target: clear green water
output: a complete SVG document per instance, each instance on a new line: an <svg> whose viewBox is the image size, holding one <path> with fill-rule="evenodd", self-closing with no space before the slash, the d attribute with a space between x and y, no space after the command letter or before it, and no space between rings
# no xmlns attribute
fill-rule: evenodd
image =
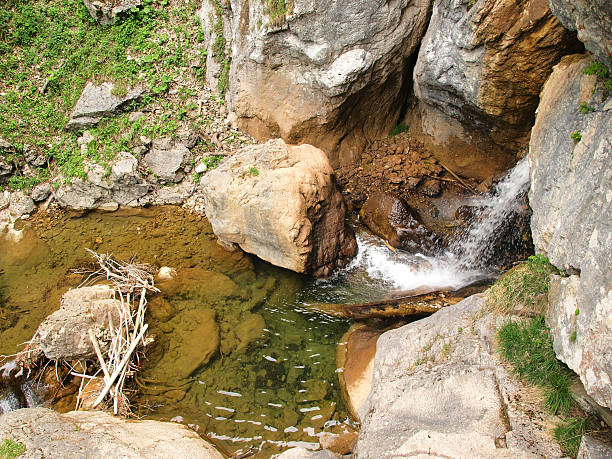
<svg viewBox="0 0 612 459"><path fill-rule="evenodd" d="M298 442L317 442L316 434L348 420L348 413L342 402L336 374L336 345L348 328L349 323L314 313L302 306L314 299L327 298L335 283L318 283L288 271L270 266L238 251L229 252L218 245L208 222L179 208L158 208L57 216L52 219L41 217L25 226L23 239L17 243L0 238L0 354L18 352L21 343L29 339L40 322L58 307L61 294L82 280L70 271L90 261L85 248L112 254L115 258L127 259L134 255L138 261L177 268L179 274L174 280L157 283L163 293L151 299L149 306L150 333L156 339L142 360L135 387L139 390L132 398L135 414L148 418L179 421L188 424L232 453L257 448L257 457L266 457Z"/></svg>

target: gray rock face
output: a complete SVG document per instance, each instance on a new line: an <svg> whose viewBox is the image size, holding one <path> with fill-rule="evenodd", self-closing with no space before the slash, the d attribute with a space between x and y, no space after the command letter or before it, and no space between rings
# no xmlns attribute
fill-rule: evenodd
<svg viewBox="0 0 612 459"><path fill-rule="evenodd" d="M536 416L527 414L532 408L519 401L523 388L502 366L493 347L495 335L495 317L485 311L486 296L476 295L423 319L383 334L378 340L371 392L360 412L362 423L356 453L357 458L406 457L425 455L443 457L562 457L558 446L548 438L545 426L536 424Z"/></svg>
<svg viewBox="0 0 612 459"><path fill-rule="evenodd" d="M342 197L333 180L333 172L326 156L322 151L310 145L290 146L278 138L264 144L245 147L224 160L216 169L208 172L202 179L200 186L205 202L205 211L220 242L226 245L238 244L246 252L252 253L273 264L301 273L312 273L317 276L327 276L335 267L345 265L357 250L354 236L344 224L345 208Z"/></svg>
<svg viewBox="0 0 612 459"><path fill-rule="evenodd" d="M32 198L26 195L20 191L17 191L10 194L9 212L16 218L18 218L30 214L36 210L36 206Z"/></svg>
<svg viewBox="0 0 612 459"><path fill-rule="evenodd" d="M508 0L476 1L471 8L466 0L442 0L434 2L432 17L420 49L414 72L414 91L421 103L423 131L434 137L434 143L444 144L453 149L446 159L452 168L466 175L475 176L469 168L472 154L477 162L502 162L515 155L517 150L526 145L541 88L555 63L577 42L550 12L546 0ZM464 144L479 148L474 155ZM461 155L468 155L463 162Z"/></svg>
<svg viewBox="0 0 612 459"><path fill-rule="evenodd" d="M38 202L43 201L48 198L51 193L51 185L48 183L42 183L35 186L32 190L30 195L33 201Z"/></svg>
<svg viewBox="0 0 612 459"><path fill-rule="evenodd" d="M114 25L116 18L116 16L135 7L139 6L142 2L142 0L122 0L118 1L114 0L83 0L85 6L93 18L101 25Z"/></svg>
<svg viewBox="0 0 612 459"><path fill-rule="evenodd" d="M144 157L144 165L148 168L155 174L156 179L163 183L174 182L178 182L184 177L184 173L183 169L189 153L187 147L181 143L177 143L166 140L154 141L152 148Z"/></svg>
<svg viewBox="0 0 612 459"><path fill-rule="evenodd" d="M70 120L67 125L67 129L80 129L85 127L94 125L100 121L103 117L112 115L120 112L127 103L137 99L145 93L144 89L139 87L129 89L125 95L121 96L113 94L114 83L103 83L98 86L89 81L84 89L71 114Z"/></svg>
<svg viewBox="0 0 612 459"><path fill-rule="evenodd" d="M44 320L37 330L40 348L48 359L58 360L62 359L66 360L95 358L95 352L88 335L88 330L91 328L97 336L101 337L103 332L108 327L109 314L118 324L120 303L115 297L114 289L105 285L79 288L67 291L62 297L59 310L53 313Z"/></svg>
<svg viewBox="0 0 612 459"><path fill-rule="evenodd" d="M58 457L106 459L111 458L166 458L179 457L189 459L220 459L224 458L215 448L203 440L194 432L179 424L155 421L142 421L124 420L99 411L75 411L63 414L45 408L28 408L14 411L0 416L0 437L9 438L24 445L27 451L19 457L26 458Z"/></svg>
<svg viewBox="0 0 612 459"><path fill-rule="evenodd" d="M571 30L577 31L578 39L584 43L586 48L594 54L598 60L609 66L612 55L612 3L608 0L549 0L551 11L560 21L565 27Z"/></svg>
<svg viewBox="0 0 612 459"><path fill-rule="evenodd" d="M612 356L609 351L612 346L612 266L609 261L612 250L612 148L609 135L612 130L612 111L609 97L604 101L602 85L597 83L595 77L582 74L584 68L592 62L591 58L579 55L565 57L554 69L542 92L540 104L530 143L531 186L529 198L533 213L531 226L536 252L545 254L555 266L576 276L551 280L550 305L546 320L552 333L556 355L579 375L587 393L603 406L612 407ZM589 106L593 110L583 115L578 109L581 103ZM569 136L573 133L579 133L582 139L575 143Z"/></svg>
<svg viewBox="0 0 612 459"><path fill-rule="evenodd" d="M598 440L595 439L587 435L583 435L579 451L576 459L612 459L612 448Z"/></svg>
<svg viewBox="0 0 612 459"><path fill-rule="evenodd" d="M94 164L90 166L87 180L73 179L71 185L62 185L55 193L55 197L60 206L81 210L97 208L107 203L115 203L120 205L135 206L139 204L139 200L147 195L151 187L144 179L138 170L138 161L133 155L127 152L120 152L109 166L110 170L99 164Z"/></svg>
<svg viewBox="0 0 612 459"><path fill-rule="evenodd" d="M398 0L391 4L384 0L355 1L351 0L295 0L284 13L269 12L264 1L231 0L228 7L216 8L212 0L203 0L199 14L208 42L207 78L210 82L229 77L228 102L237 119L237 125L259 139L281 137L291 144L308 143L321 148L329 155L332 165L349 164L358 156L366 139L388 133L396 123L406 95L405 87L410 81L406 71L408 59L418 45L423 34L431 8L431 2L420 0ZM223 23L225 50L220 50L216 32ZM231 54L231 68L228 75L223 59L228 61Z"/></svg>

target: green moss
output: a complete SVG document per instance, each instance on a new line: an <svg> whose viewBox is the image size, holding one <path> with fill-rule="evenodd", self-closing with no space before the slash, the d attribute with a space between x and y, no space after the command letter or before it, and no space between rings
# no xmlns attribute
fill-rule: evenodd
<svg viewBox="0 0 612 459"><path fill-rule="evenodd" d="M25 453L26 452L26 448L22 443L16 442L11 439L4 439L0 445L0 458L5 459L9 459L17 457Z"/></svg>
<svg viewBox="0 0 612 459"><path fill-rule="evenodd" d="M529 256L527 261L515 267L500 277L491 288L487 302L489 308L501 313L507 313L513 310L529 309L533 310L536 305L537 300L543 295L547 294L549 279L551 274L558 274L559 272L548 260L545 256L541 255Z"/></svg>
<svg viewBox="0 0 612 459"><path fill-rule="evenodd" d="M402 133L407 133L409 129L408 126L402 124L398 124L400 125L397 125L390 131L389 136L391 138Z"/></svg>

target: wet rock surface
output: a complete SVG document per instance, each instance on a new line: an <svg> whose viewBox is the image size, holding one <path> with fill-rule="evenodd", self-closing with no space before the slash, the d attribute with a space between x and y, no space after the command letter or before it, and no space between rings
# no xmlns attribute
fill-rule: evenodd
<svg viewBox="0 0 612 459"><path fill-rule="evenodd" d="M121 111L126 104L139 98L145 93L144 89L139 87L127 89L125 94L119 95L113 83L102 83L99 85L89 82L85 87L72 112L66 128L73 129L79 129L97 124L103 117L110 116Z"/></svg>
<svg viewBox="0 0 612 459"><path fill-rule="evenodd" d="M417 213L400 198L390 193L378 192L369 196L360 211L361 220L376 234L388 241L391 246L415 253L431 254L437 249L441 248L441 240L437 235L427 228L419 221Z"/></svg>
<svg viewBox="0 0 612 459"><path fill-rule="evenodd" d="M429 317L385 333L378 339L371 393L360 411L362 422L356 453L357 458L368 458L425 454L447 457L562 457L560 449L548 436L545 415L524 386L508 373L499 360L494 346L495 328L495 317L486 311L486 295L474 295Z"/></svg>
<svg viewBox="0 0 612 459"><path fill-rule="evenodd" d="M204 441L194 432L179 424L153 421L126 421L103 412L78 411L62 414L43 408L30 408L14 411L0 416L0 436L11 439L25 446L25 452L20 457L29 458L52 457L83 457L94 458L123 457L127 458L148 457L176 457L210 459L219 459L224 458L214 447Z"/></svg>
<svg viewBox="0 0 612 459"><path fill-rule="evenodd" d="M423 35L431 8L430 3L412 0L401 0L391 8L383 0L339 3L330 0L288 3L284 11L271 10L261 3L240 0L232 4L230 8L217 7L205 0L199 13L208 45L208 55L216 57L207 61L207 80L215 83L223 76L229 80L228 101L230 110L234 112L237 125L255 137L261 139L279 136L291 143L309 143L328 152L333 166L352 163L359 156L366 139L386 133L393 127L400 113L410 78L409 61ZM231 70L224 69L222 61L231 54ZM224 36L217 37L219 22ZM218 50L220 41L227 44L223 50Z"/></svg>
<svg viewBox="0 0 612 459"><path fill-rule="evenodd" d="M612 277L610 273L610 255L612 248L612 149L607 135L612 129L612 113L609 109L610 95L604 96L602 84L597 82L596 77L583 74L584 69L594 61L583 54L565 57L555 68L544 88L530 144L531 184L529 199L533 212L531 226L536 252L545 254L555 266L573 276L552 280L551 305L547 317L557 356L579 375L588 393L601 405L612 407L612 359L608 350L612 345L612 325L609 320L612 309ZM579 112L580 103L592 107L586 114ZM569 138L574 133L579 133L580 139L576 141Z"/></svg>
<svg viewBox="0 0 612 459"><path fill-rule="evenodd" d="M220 242L226 245L238 244L246 252L252 253L273 264L301 273L311 273L317 276L328 276L336 266L344 266L356 252L355 236L344 224L345 205L333 179L333 172L325 155L321 150L309 145L291 146L278 139L259 145L244 148L222 162L218 168L207 173L200 183L200 189L204 197L206 214Z"/></svg>

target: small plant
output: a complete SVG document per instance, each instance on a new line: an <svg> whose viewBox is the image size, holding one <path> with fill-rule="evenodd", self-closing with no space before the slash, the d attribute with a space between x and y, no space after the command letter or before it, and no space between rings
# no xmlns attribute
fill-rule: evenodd
<svg viewBox="0 0 612 459"><path fill-rule="evenodd" d="M598 82L603 83L605 93L612 92L612 80L609 68L601 62L597 61L591 64L584 69L584 74L589 75L596 75Z"/></svg>
<svg viewBox="0 0 612 459"><path fill-rule="evenodd" d="M575 329L571 334L569 339L571 343L575 343L577 338L577 332Z"/></svg>
<svg viewBox="0 0 612 459"><path fill-rule="evenodd" d="M0 458L4 459L4 458L8 459L18 457L26 452L26 447L22 443L16 442L11 439L4 439L0 445Z"/></svg>
<svg viewBox="0 0 612 459"><path fill-rule="evenodd" d="M391 138L395 136L403 133L407 133L409 128L405 125L404 124L400 124L398 125L397 125L390 131L389 136Z"/></svg>
<svg viewBox="0 0 612 459"><path fill-rule="evenodd" d="M554 436L565 455L575 458L577 455L583 435L588 432L596 429L597 425L593 417L587 417L585 418L570 418L558 424L554 431Z"/></svg>
<svg viewBox="0 0 612 459"><path fill-rule="evenodd" d="M200 173L195 173L192 175L192 179L195 184L199 184L201 180L202 174Z"/></svg>
<svg viewBox="0 0 612 459"><path fill-rule="evenodd" d="M259 172L257 168L255 167L251 167L248 172L249 175L254 176L258 176L259 174Z"/></svg>
<svg viewBox="0 0 612 459"><path fill-rule="evenodd" d="M580 314L580 310L577 308L575 311L575 316L578 316Z"/></svg>
<svg viewBox="0 0 612 459"><path fill-rule="evenodd" d="M209 155L211 156L207 156L202 159L202 163L206 165L207 166L207 170L212 170L216 168L217 168L224 156L220 155Z"/></svg>
<svg viewBox="0 0 612 459"><path fill-rule="evenodd" d="M590 112L596 111L594 110L596 109L590 106L585 102L581 102L579 106L579 111L583 114L587 114Z"/></svg>
<svg viewBox="0 0 612 459"><path fill-rule="evenodd" d="M580 131L575 131L570 134L570 140L571 138L574 142L576 144L581 141L582 137L582 136Z"/></svg>
<svg viewBox="0 0 612 459"><path fill-rule="evenodd" d="M463 330L463 328L462 327L458 327L458 331L460 334Z"/></svg>

